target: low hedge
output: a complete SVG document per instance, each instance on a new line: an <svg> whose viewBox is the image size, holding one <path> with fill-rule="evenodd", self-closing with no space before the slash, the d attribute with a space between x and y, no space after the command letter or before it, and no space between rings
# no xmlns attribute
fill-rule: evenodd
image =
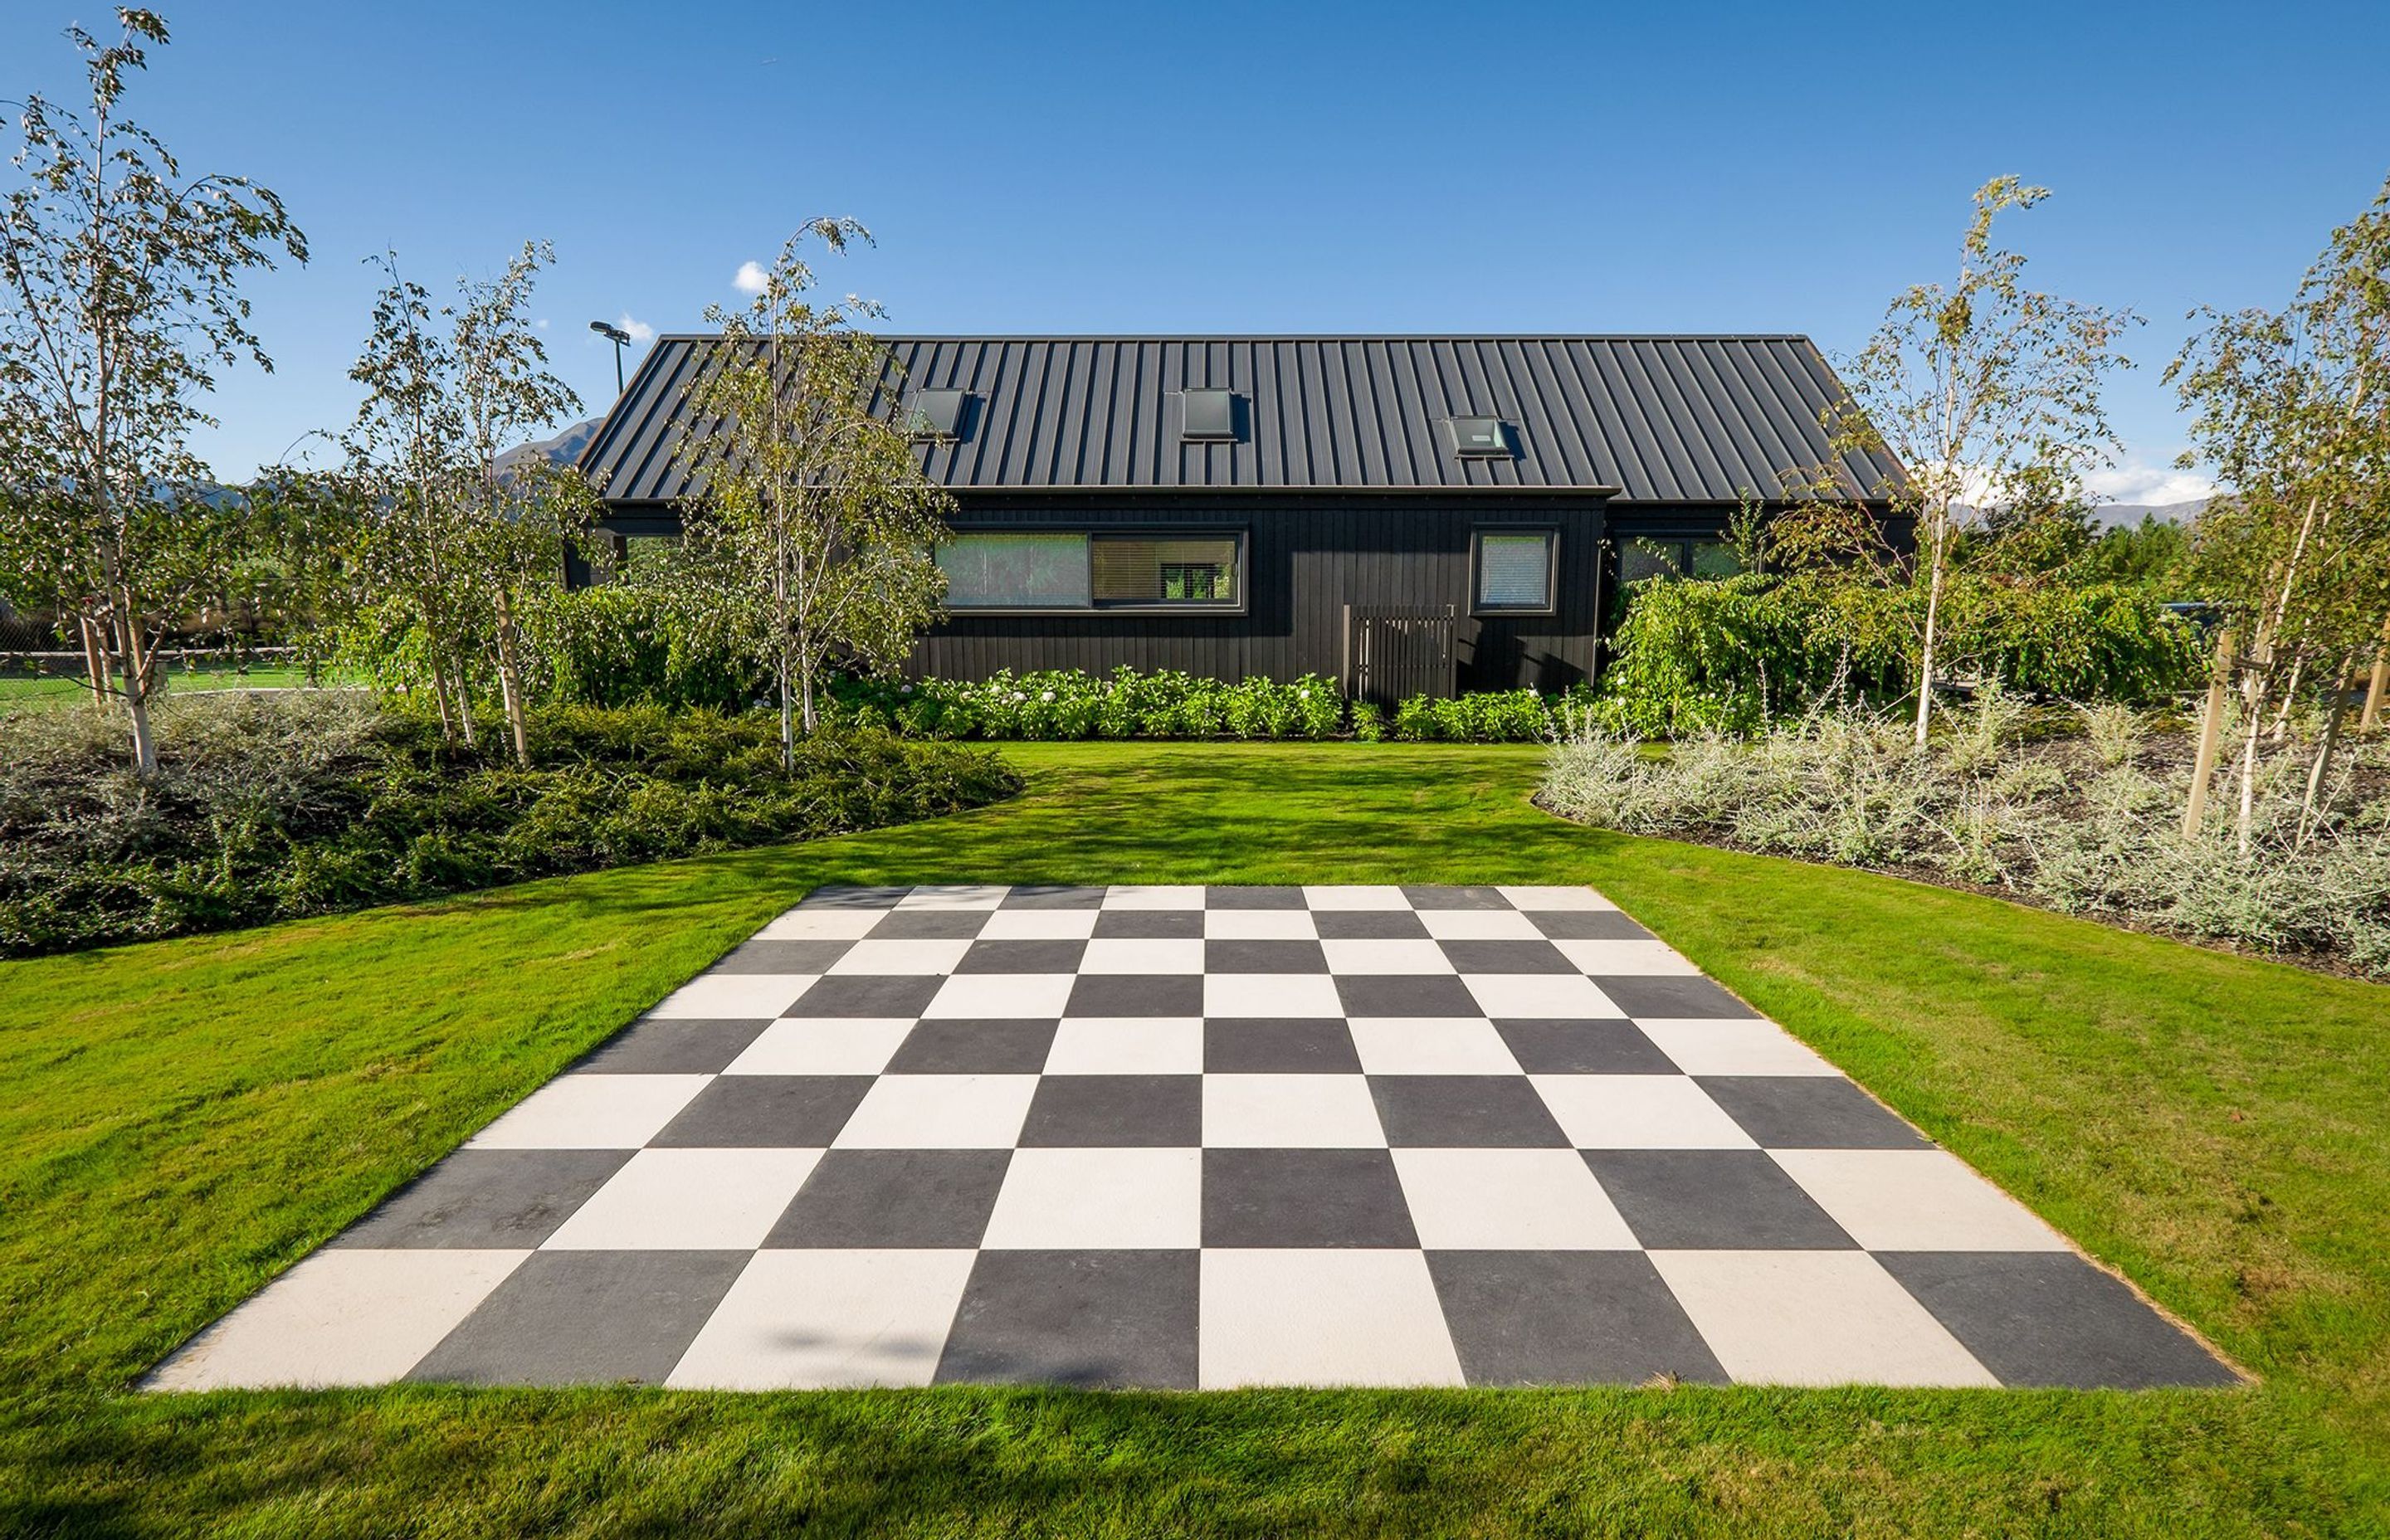
<svg viewBox="0 0 2390 1540"><path fill-rule="evenodd" d="M841 725L889 730L919 738L1052 740L1153 738L1320 739L1350 735L1363 740L1484 742L1537 740L1554 735L1561 699L1529 689L1473 694L1446 700L1420 697L1403 701L1389 719L1369 702L1347 702L1335 680L1311 674L1287 684L1257 676L1229 683L1174 671L1142 673L1124 666L1104 676L1075 670L1000 673L983 681L842 679L830 686L825 706L827 719Z"/></svg>
<svg viewBox="0 0 2390 1540"><path fill-rule="evenodd" d="M1019 777L991 752L870 732L826 732L800 742L795 775L781 772L774 717L646 709L546 709L532 718L535 768L520 770L506 756L497 723L486 724L479 751L443 747L436 722L351 694L192 698L161 708L159 775L145 784L125 769L120 724L87 711L16 713L0 719L0 955L27 955L230 928L482 888L546 876L881 827L979 806L1016 792Z"/></svg>

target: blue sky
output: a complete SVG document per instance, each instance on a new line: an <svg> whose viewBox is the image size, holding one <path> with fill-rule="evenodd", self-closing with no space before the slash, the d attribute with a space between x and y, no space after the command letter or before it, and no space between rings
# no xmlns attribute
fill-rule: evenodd
<svg viewBox="0 0 2390 1540"><path fill-rule="evenodd" d="M552 239L560 260L539 293L557 366L598 411L613 394L612 357L589 318L685 330L806 216L854 214L880 241L827 276L891 307L890 329L934 331L1802 330L1833 353L1857 349L1897 288L1945 274L1974 186L2011 171L2055 191L2011 229L2041 287L2150 316L2111 401L2133 459L2109 490L2136 502L2197 493L2168 471L2181 428L2157 376L2192 304L2280 304L2332 225L2360 210L2390 170L2390 6L1781 6L982 5L292 4L278 0L162 0L176 38L135 88L131 109L196 169L244 173L279 190L314 244L315 261L254 282L257 323L279 368L226 377L204 450L231 476L347 417L374 276L361 259L390 247L423 279L493 273L526 237ZM77 86L61 27L109 19L88 0L9 0L0 10L0 97Z"/></svg>

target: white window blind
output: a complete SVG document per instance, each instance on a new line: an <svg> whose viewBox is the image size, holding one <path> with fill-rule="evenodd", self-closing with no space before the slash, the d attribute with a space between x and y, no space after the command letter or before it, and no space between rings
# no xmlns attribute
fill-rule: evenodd
<svg viewBox="0 0 2390 1540"><path fill-rule="evenodd" d="M946 605L954 609L986 608L1034 609L1087 607L1090 603L1088 541L1085 533L962 533L938 547L934 558L947 579Z"/></svg>
<svg viewBox="0 0 2390 1540"><path fill-rule="evenodd" d="M1488 533L1479 536L1478 584L1477 604L1482 609L1543 610L1550 608L1551 535L1548 533Z"/></svg>

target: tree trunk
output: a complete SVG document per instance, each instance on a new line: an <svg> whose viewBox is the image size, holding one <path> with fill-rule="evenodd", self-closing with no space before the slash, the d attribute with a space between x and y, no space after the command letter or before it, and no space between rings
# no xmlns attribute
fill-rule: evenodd
<svg viewBox="0 0 2390 1540"><path fill-rule="evenodd" d="M518 765L526 770L532 767L527 731L527 721L518 654L518 642L509 597L502 587L496 595L495 624L503 707L510 732Z"/></svg>
<svg viewBox="0 0 2390 1540"><path fill-rule="evenodd" d="M2295 846L2303 848L2319 822L2319 805L2345 711L2347 691L2348 658L2335 659L2325 727L2306 786L2296 834Z"/></svg>
<svg viewBox="0 0 2390 1540"><path fill-rule="evenodd" d="M790 692L790 664L788 648L784 644L778 651L776 662L782 766L785 775L792 775L794 764L794 736L793 703Z"/></svg>
<svg viewBox="0 0 2390 1540"><path fill-rule="evenodd" d="M441 662L437 647L428 649L429 665L431 673L431 687L440 721L443 745L453 745L456 740L456 728L452 720L445 672Z"/></svg>
<svg viewBox="0 0 2390 1540"><path fill-rule="evenodd" d="M1936 520L1932 550L1928 606L1919 667L1917 709L1914 728L1915 746L1922 749L1927 742L1937 639L1938 608L1944 583L1948 514L1947 508Z"/></svg>
<svg viewBox="0 0 2390 1540"><path fill-rule="evenodd" d="M2242 752L2236 826L2236 844L2240 853L2245 856L2251 849L2255 788L2259 741L2263 727L2263 707L2267 686L2261 676L2254 685L2255 698L2248 705Z"/></svg>
<svg viewBox="0 0 2390 1540"><path fill-rule="evenodd" d="M2268 736L2273 742L2280 744L2287 739L2291 716L2306 660L2304 650L2294 652L2290 673L2284 686Z"/></svg>
<svg viewBox="0 0 2390 1540"><path fill-rule="evenodd" d="M127 708L131 728L135 768L139 777L146 781L153 777L159 766L148 711L148 693L144 676L146 668L139 644L137 622L121 614L116 619L118 663L122 675L122 696Z"/></svg>
<svg viewBox="0 0 2390 1540"><path fill-rule="evenodd" d="M463 745L468 751L478 748L477 733L466 673L461 668L454 671L453 687L456 697L458 721Z"/></svg>

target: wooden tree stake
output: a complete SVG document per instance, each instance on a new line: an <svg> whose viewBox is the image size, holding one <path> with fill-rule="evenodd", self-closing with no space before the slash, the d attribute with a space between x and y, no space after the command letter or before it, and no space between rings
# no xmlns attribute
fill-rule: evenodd
<svg viewBox="0 0 2390 1540"><path fill-rule="evenodd" d="M2237 638L2235 630L2227 626L2218 637L2202 723L2191 782L2182 827L2183 837L2193 840L2201 834L2211 780L2218 751L2228 693L2236 658Z"/></svg>
<svg viewBox="0 0 2390 1540"><path fill-rule="evenodd" d="M2386 645L2375 654L2359 725L2362 730L2370 731L2380 725L2386 695L2390 697L2390 645ZM2390 644L2390 620L2385 620L2384 630L2385 644Z"/></svg>

